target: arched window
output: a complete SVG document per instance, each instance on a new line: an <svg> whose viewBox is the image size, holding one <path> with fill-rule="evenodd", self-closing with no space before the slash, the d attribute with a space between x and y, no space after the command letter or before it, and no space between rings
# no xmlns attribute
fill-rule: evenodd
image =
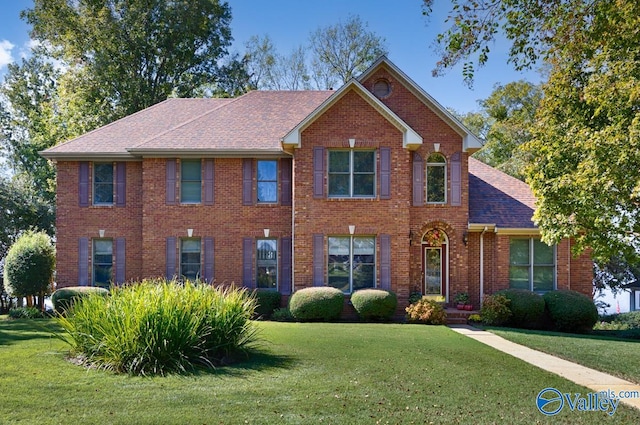
<svg viewBox="0 0 640 425"><path fill-rule="evenodd" d="M437 153L433 153L428 157L426 169L426 202L433 204L441 204L446 203L446 161L443 155Z"/></svg>

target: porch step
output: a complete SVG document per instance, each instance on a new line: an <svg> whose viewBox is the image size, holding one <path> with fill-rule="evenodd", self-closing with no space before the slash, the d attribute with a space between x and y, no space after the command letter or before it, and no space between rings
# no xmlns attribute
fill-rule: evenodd
<svg viewBox="0 0 640 425"><path fill-rule="evenodd" d="M458 310L454 308L445 309L447 315L446 322L447 325L460 324L466 324L470 315L475 314L479 314L479 311L475 310L470 311L462 310Z"/></svg>

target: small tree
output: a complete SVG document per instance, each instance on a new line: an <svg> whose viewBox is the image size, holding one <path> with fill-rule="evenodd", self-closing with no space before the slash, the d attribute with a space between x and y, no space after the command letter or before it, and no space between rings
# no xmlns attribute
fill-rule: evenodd
<svg viewBox="0 0 640 425"><path fill-rule="evenodd" d="M7 292L14 297L26 297L31 304L35 295L39 296L39 306L43 308L43 296L50 293L53 280L53 274L55 266L55 250L48 235L43 232L28 231L18 238L7 254L4 267L4 279Z"/></svg>

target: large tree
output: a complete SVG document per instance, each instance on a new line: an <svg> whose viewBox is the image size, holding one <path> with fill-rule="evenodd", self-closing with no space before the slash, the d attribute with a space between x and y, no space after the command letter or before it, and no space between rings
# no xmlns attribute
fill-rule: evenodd
<svg viewBox="0 0 640 425"><path fill-rule="evenodd" d="M640 243L640 84L640 4L635 0L551 0L544 2L529 0L500 1L454 0L453 21L457 24L439 37L444 53L436 69L441 69L470 58L480 64L487 61L490 42L502 31L511 42L511 59L518 68L529 66L542 59L549 68L549 81L543 86L544 96L539 108L532 141L527 144L527 151L533 158L527 173L527 178L538 200L534 218L542 232L543 240L550 243L569 237L575 238L578 252L590 246L595 259L604 263L615 256L633 265L639 261ZM466 72L466 78L473 78L472 66ZM425 0L425 7L431 7L433 0Z"/></svg>
<svg viewBox="0 0 640 425"><path fill-rule="evenodd" d="M23 12L23 17L33 26L32 37L50 48L48 52L67 66L65 95L72 116L83 131L135 112L165 99L170 95L191 96L199 87L216 79L219 60L225 55L232 40L230 30L231 11L227 3L216 0L34 0L34 7Z"/></svg>

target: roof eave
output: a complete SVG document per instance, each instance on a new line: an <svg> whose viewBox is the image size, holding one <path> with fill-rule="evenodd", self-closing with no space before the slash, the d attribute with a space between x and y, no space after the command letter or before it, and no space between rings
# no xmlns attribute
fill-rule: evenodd
<svg viewBox="0 0 640 425"><path fill-rule="evenodd" d="M62 161L84 161L82 160L93 161L97 160L104 161L135 161L140 159L140 158L128 152L54 152L45 150L38 152L39 155L53 162Z"/></svg>
<svg viewBox="0 0 640 425"><path fill-rule="evenodd" d="M277 157L290 157L291 155L281 149L190 149L175 149L171 148L163 149L139 149L133 148L128 151L135 155L145 158L153 157L154 158L174 158L178 157L183 158L250 158L268 157L272 158Z"/></svg>

